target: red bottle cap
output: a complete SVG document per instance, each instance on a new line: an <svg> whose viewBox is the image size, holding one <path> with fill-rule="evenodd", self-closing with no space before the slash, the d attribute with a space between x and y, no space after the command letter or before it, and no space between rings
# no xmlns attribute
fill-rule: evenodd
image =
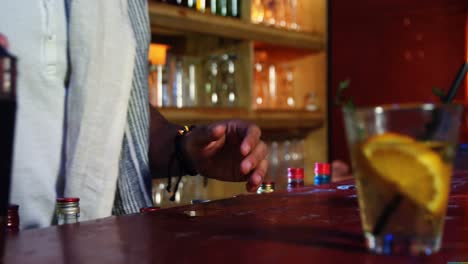
<svg viewBox="0 0 468 264"><path fill-rule="evenodd" d="M328 175L330 175L330 165L327 163L315 163L315 174Z"/></svg>
<svg viewBox="0 0 468 264"><path fill-rule="evenodd" d="M291 179L304 179L304 168L288 168L288 178Z"/></svg>
<svg viewBox="0 0 468 264"><path fill-rule="evenodd" d="M75 203L79 202L80 199L79 198L71 197L60 197L62 198L58 198L57 197L56 202L61 203Z"/></svg>
<svg viewBox="0 0 468 264"><path fill-rule="evenodd" d="M157 211L161 209L160 207L142 207L144 208L140 208L140 213L144 213L153 212Z"/></svg>

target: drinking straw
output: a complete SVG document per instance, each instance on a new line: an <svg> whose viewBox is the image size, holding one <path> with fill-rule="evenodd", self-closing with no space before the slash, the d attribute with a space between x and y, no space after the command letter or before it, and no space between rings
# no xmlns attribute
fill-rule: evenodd
<svg viewBox="0 0 468 264"><path fill-rule="evenodd" d="M452 84L446 95L442 100L442 103L451 103L453 100L465 76L468 71L468 62L464 62L461 66L457 74L455 79Z"/></svg>
<svg viewBox="0 0 468 264"><path fill-rule="evenodd" d="M397 193L385 207L383 210L382 214L378 217L372 233L375 235L379 235L383 231L389 220L395 211L399 206L404 197L401 194ZM468 62L464 62L460 68L450 88L445 96L441 99L443 104L447 104L452 102L464 78L468 71ZM428 135L430 135L425 138L430 138L434 133L438 125L441 121L441 115L439 111L434 112L433 120L428 127Z"/></svg>

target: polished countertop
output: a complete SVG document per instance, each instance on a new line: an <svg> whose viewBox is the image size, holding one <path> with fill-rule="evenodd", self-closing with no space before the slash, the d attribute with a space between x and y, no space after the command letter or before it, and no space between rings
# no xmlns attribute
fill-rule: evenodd
<svg viewBox="0 0 468 264"><path fill-rule="evenodd" d="M400 263L439 263L468 261L468 171L459 171L453 175L451 194L448 207L442 248L440 252L429 257L391 256L380 256L369 253L366 249L361 227L356 192L352 180L316 187L306 187L292 191L279 191L271 194L253 195L242 195L228 199L193 205L171 208L149 213L112 217L75 224L23 231L8 236L4 263L160 263L296 263Z"/></svg>

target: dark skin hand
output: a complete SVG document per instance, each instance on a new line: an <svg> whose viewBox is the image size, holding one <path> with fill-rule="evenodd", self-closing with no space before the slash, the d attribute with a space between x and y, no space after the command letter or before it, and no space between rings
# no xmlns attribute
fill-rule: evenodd
<svg viewBox="0 0 468 264"><path fill-rule="evenodd" d="M267 170L267 146L260 138L261 132L257 126L241 120L228 120L205 126L197 126L183 138L182 145L187 159L199 173L207 177L224 181L238 182L247 181L246 189L251 192L255 191L262 182ZM153 176L159 178L168 176L168 165L170 161L170 157L174 151L174 141L180 126L169 123L157 110L151 107L150 157L150 163ZM182 165L175 161L171 170L172 176L177 176ZM181 174L187 173L182 171Z"/></svg>

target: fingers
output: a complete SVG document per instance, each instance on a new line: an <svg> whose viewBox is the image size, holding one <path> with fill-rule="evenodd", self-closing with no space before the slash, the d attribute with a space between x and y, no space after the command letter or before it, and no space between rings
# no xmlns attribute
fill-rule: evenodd
<svg viewBox="0 0 468 264"><path fill-rule="evenodd" d="M338 160L334 160L336 161L333 161L331 166L332 168L332 180L334 181L338 181L342 180L347 179L351 176L350 174L350 170L348 165L342 161Z"/></svg>
<svg viewBox="0 0 468 264"><path fill-rule="evenodd" d="M241 153L245 156L247 156L251 151L258 143L260 140L261 135L261 131L258 126L254 125L251 125L248 129L245 137L241 145Z"/></svg>
<svg viewBox="0 0 468 264"><path fill-rule="evenodd" d="M268 165L268 161L266 160L262 160L259 164L255 170L251 175L246 185L246 188L248 192L255 192L261 184L266 174L267 169Z"/></svg>
<svg viewBox="0 0 468 264"><path fill-rule="evenodd" d="M0 34L0 46L2 46L6 49L8 49L8 41L6 37L4 35Z"/></svg>
<svg viewBox="0 0 468 264"><path fill-rule="evenodd" d="M266 158L267 154L267 148L266 144L262 141L260 141L255 147L251 153L241 162L241 172L246 175L253 169L256 168L259 163Z"/></svg>

